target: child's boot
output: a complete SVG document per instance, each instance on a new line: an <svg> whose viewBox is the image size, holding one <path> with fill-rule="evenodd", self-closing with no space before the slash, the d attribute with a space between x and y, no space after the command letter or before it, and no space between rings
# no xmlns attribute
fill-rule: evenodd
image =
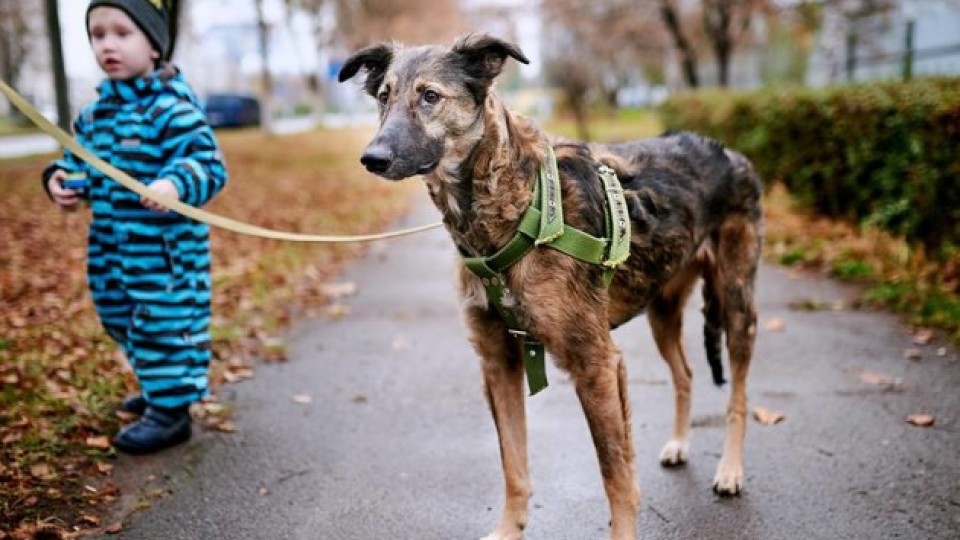
<svg viewBox="0 0 960 540"><path fill-rule="evenodd" d="M191 436L191 419L188 407L184 407L177 409L161 409L156 407L148 406L140 419L124 428L113 441L114 446L120 451L130 454L145 454L154 453L189 440Z"/></svg>
<svg viewBox="0 0 960 540"><path fill-rule="evenodd" d="M122 401L119 410L123 412L140 416L144 413L148 405L142 394L135 394L127 397Z"/></svg>

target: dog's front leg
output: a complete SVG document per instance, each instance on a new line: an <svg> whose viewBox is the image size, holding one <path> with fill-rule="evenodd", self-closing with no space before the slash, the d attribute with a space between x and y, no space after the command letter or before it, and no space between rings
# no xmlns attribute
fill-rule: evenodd
<svg viewBox="0 0 960 540"><path fill-rule="evenodd" d="M578 395L590 428L598 458L611 513L611 540L636 540L636 526L640 496L633 469L633 448L630 424L630 408L627 392L627 376L620 351L608 340L591 346L581 345L569 364Z"/></svg>
<svg viewBox="0 0 960 540"><path fill-rule="evenodd" d="M473 317L473 343L482 360L482 366L486 396L498 434L505 485L505 499L503 512L499 524L484 540L521 540L528 517L528 501L531 495L531 489L528 470L524 391L524 373L518 342L506 332L506 328L498 321L492 321L485 317Z"/></svg>

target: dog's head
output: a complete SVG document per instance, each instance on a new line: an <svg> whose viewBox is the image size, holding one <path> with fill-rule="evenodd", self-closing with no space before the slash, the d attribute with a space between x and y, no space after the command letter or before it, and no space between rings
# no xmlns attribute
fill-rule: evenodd
<svg viewBox="0 0 960 540"><path fill-rule="evenodd" d="M370 171L385 178L396 180L432 172L450 153L462 151L462 142L471 132L482 128L481 111L494 79L499 75L508 56L524 63L530 62L515 45L487 35L467 35L451 47L433 46L407 47L396 44L381 43L358 51L345 62L339 74L339 81L343 82L353 77L362 69L366 70L365 90L379 102L380 129L363 154L360 162Z"/></svg>

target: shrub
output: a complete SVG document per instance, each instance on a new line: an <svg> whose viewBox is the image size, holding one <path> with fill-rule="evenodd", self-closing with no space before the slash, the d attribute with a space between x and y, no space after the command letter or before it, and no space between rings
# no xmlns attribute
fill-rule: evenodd
<svg viewBox="0 0 960 540"><path fill-rule="evenodd" d="M660 107L666 128L698 131L718 139L749 156L767 183L783 182L802 206L828 216L873 225L922 245L931 256L943 258L960 240L960 78L933 78L901 83L876 83L818 89L771 89L754 92L704 91L673 96Z"/></svg>

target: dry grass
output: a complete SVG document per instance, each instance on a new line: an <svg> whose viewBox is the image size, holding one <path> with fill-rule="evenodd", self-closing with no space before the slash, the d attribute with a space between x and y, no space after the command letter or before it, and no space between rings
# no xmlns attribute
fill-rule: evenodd
<svg viewBox="0 0 960 540"><path fill-rule="evenodd" d="M960 344L960 254L955 253L944 260L930 260L921 249L911 246L901 238L897 238L875 228L861 227L812 215L799 209L783 187L775 184L767 193L764 200L766 231L766 258L780 264L813 270L838 279L864 285L863 303L869 305L886 308L905 314L907 322L918 327L932 327L941 329L945 336L956 344Z"/></svg>
<svg viewBox="0 0 960 540"><path fill-rule="evenodd" d="M115 356L115 347L101 332L85 284L85 233L88 219L87 212L61 213L42 193L37 176L48 161L49 157L0 161L0 279L0 536L32 538L38 530L47 530L51 539L63 532L91 530L106 526L101 517L120 493L110 480L112 451L106 443L120 423L112 412L123 395L134 388L132 379ZM336 130L273 138L252 130L219 134L230 172L230 183L207 209L241 220L276 229L329 234L359 234L382 230L404 211L416 183L390 184L366 174L356 160L370 132L363 130ZM270 241L217 230L213 232L214 282L215 385L248 376L258 359L283 360L282 334L289 320L327 301L325 284L343 264L362 252L361 244L315 245Z"/></svg>

